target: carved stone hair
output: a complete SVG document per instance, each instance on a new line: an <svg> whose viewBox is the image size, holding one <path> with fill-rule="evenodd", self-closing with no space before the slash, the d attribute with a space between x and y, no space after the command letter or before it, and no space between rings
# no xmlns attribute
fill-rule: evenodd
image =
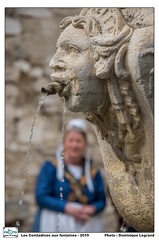
<svg viewBox="0 0 159 240"><path fill-rule="evenodd" d="M59 28L64 29L71 24L76 28L83 28L88 36L91 45L94 52L94 57L96 61L94 66L96 70L96 76L100 79L105 79L106 81L107 88L111 103L112 113L115 113L116 123L116 129L113 128L108 130L104 129L98 117L96 115L96 125L100 126L98 130L102 129L101 133L105 135L103 137L111 144L119 159L124 160L139 161L141 160L139 155L136 151L136 145L143 135L141 132L139 108L132 89L130 76L128 71L125 67L124 63L129 41L133 31L131 27L127 25L120 10L116 8L84 8L78 16L70 17L66 17L61 23ZM91 112L88 116L88 120L93 121L95 120L91 120ZM129 141L129 145L125 146Z"/></svg>
<svg viewBox="0 0 159 240"><path fill-rule="evenodd" d="M121 51L126 51L125 43L127 43L132 35L133 29L126 24L124 19L120 11L120 10L112 8L102 8L104 9L94 8L87 9L83 8L79 16L71 17L67 17L61 22L60 27L62 29L66 28L70 23L76 28L83 28L88 36L90 41L91 45L95 52L95 57L97 64L95 65L97 77L101 79L109 78L112 72L112 68L115 67L114 71L117 77L123 79L127 79L129 74L127 72L124 68L124 66L120 66L119 55L121 55ZM123 46L116 58L115 57L117 53L121 46ZM115 65L113 64L115 60Z"/></svg>

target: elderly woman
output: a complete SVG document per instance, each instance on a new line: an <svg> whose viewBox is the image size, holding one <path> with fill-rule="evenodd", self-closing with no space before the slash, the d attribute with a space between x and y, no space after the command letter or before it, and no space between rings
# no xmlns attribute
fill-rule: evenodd
<svg viewBox="0 0 159 240"><path fill-rule="evenodd" d="M87 126L84 120L80 119L72 119L68 124L63 142L63 151L61 146L54 157L44 163L37 179L36 188L36 199L39 209L33 227L33 231L40 232L102 232L104 230L101 218L99 214L105 208L106 204L105 189L102 177L99 171L94 166L88 154L87 131Z"/></svg>

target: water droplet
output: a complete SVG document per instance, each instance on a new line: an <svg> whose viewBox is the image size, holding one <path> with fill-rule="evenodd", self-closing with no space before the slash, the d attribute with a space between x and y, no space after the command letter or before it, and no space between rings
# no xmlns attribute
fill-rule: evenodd
<svg viewBox="0 0 159 240"><path fill-rule="evenodd" d="M62 168L64 168L64 164L62 164Z"/></svg>
<svg viewBox="0 0 159 240"><path fill-rule="evenodd" d="M63 196L63 194L61 192L60 195L61 199Z"/></svg>
<svg viewBox="0 0 159 240"><path fill-rule="evenodd" d="M64 149L61 154L63 157L64 155Z"/></svg>
<svg viewBox="0 0 159 240"><path fill-rule="evenodd" d="M64 188L60 187L60 191L63 191L63 189Z"/></svg>
<svg viewBox="0 0 159 240"><path fill-rule="evenodd" d="M21 195L23 198L24 194L24 191L21 191Z"/></svg>
<svg viewBox="0 0 159 240"><path fill-rule="evenodd" d="M127 228L125 227L121 227L120 230L122 232L127 232Z"/></svg>
<svg viewBox="0 0 159 240"><path fill-rule="evenodd" d="M16 221L16 226L19 227L20 225L19 221Z"/></svg>
<svg viewBox="0 0 159 240"><path fill-rule="evenodd" d="M23 204L23 200L22 199L19 201L19 205L22 205Z"/></svg>
<svg viewBox="0 0 159 240"><path fill-rule="evenodd" d="M61 147L61 151L63 154L64 149L65 148Z"/></svg>
<svg viewBox="0 0 159 240"><path fill-rule="evenodd" d="M64 179L62 179L61 182L64 182Z"/></svg>
<svg viewBox="0 0 159 240"><path fill-rule="evenodd" d="M121 227L120 228L120 232L127 232L127 226L125 226L125 220L123 218L123 222Z"/></svg>
<svg viewBox="0 0 159 240"><path fill-rule="evenodd" d="M26 179L23 179L23 183L26 184Z"/></svg>
<svg viewBox="0 0 159 240"><path fill-rule="evenodd" d="M26 173L28 171L28 167L26 167L25 170Z"/></svg>

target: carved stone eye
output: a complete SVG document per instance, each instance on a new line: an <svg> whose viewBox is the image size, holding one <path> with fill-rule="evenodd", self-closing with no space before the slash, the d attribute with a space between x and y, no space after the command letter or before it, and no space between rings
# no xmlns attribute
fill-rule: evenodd
<svg viewBox="0 0 159 240"><path fill-rule="evenodd" d="M70 53L74 53L79 54L80 52L81 51L77 48L73 46L69 46L71 47L69 49Z"/></svg>

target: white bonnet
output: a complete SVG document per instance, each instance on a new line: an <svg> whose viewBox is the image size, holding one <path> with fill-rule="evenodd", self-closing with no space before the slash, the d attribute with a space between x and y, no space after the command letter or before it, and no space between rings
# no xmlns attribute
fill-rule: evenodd
<svg viewBox="0 0 159 240"><path fill-rule="evenodd" d="M83 133L87 134L87 125L85 121L86 120L84 120L80 118L75 118L77 119L73 119L69 121L66 127L66 131L75 130L82 132L85 132Z"/></svg>

